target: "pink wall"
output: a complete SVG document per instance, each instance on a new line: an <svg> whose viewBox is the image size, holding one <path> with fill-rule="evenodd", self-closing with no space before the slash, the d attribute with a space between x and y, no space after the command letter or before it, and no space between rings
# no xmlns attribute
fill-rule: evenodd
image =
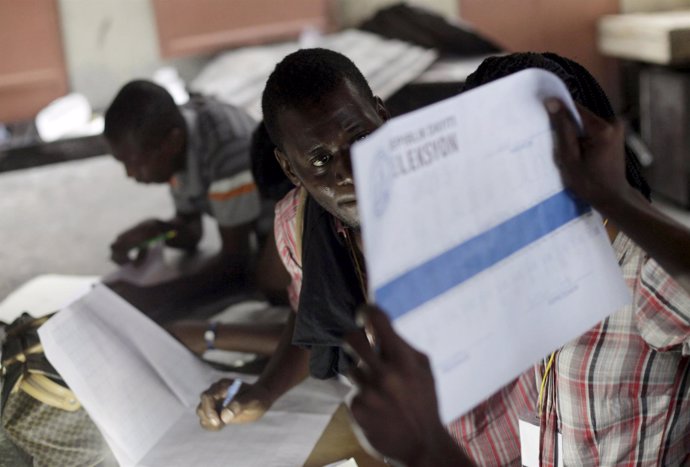
<svg viewBox="0 0 690 467"><path fill-rule="evenodd" d="M10 122L33 118L39 110L56 98L62 96L67 90L67 81L60 34L58 8L55 0L34 0L28 1L0 0L0 122Z"/></svg>
<svg viewBox="0 0 690 467"><path fill-rule="evenodd" d="M302 29L307 26L322 26L326 24L326 3L322 0L292 0L283 3L272 0L153 0L156 20L162 56L167 58L215 52L231 46L235 46L260 43L297 37Z"/></svg>
<svg viewBox="0 0 690 467"><path fill-rule="evenodd" d="M617 100L617 77L615 61L605 58L598 53L596 47L596 21L601 15L619 13L619 0L459 0L461 18L466 21L510 51L548 51L555 52L573 59L587 67L600 82L615 103Z"/></svg>

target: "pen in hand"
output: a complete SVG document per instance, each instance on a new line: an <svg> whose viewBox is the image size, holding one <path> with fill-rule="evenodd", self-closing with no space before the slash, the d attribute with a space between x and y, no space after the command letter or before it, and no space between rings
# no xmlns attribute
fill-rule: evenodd
<svg viewBox="0 0 690 467"><path fill-rule="evenodd" d="M174 230L170 230L161 234L146 240L137 245L136 248L145 248L150 246L160 241L168 240L176 237L178 232Z"/></svg>
<svg viewBox="0 0 690 467"><path fill-rule="evenodd" d="M141 242L132 248L128 254L131 260L136 260L136 252L133 257L132 253L136 250L140 250L148 248L158 242L168 240L177 237L177 230L170 230Z"/></svg>
<svg viewBox="0 0 690 467"><path fill-rule="evenodd" d="M222 404L222 408L226 408L237 394L243 382L239 379L235 379L228 389L225 397Z"/></svg>

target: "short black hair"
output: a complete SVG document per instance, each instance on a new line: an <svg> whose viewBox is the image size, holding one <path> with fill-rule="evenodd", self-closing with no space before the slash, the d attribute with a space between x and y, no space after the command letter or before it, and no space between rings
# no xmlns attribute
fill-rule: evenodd
<svg viewBox="0 0 690 467"><path fill-rule="evenodd" d="M277 117L282 110L298 108L315 103L333 91L345 81L352 83L365 96L373 99L374 95L367 81L360 71L352 61L344 55L331 50L320 48L302 49L286 56L275 68L269 77L264 90L262 100L262 108L265 125L271 139L280 149L282 140L277 121Z"/></svg>
<svg viewBox="0 0 690 467"><path fill-rule="evenodd" d="M270 138L263 121L256 128L252 134L250 144L251 168L252 174L258 189L262 197L269 200L278 201L284 197L294 186L285 174L277 160L274 153L275 145Z"/></svg>
<svg viewBox="0 0 690 467"><path fill-rule="evenodd" d="M615 118L615 114L606 94L593 76L580 64L572 60L553 53L529 53L515 53L503 56L490 57L484 60L477 70L467 77L463 90L466 91L522 70L530 68L541 68L552 72L564 81L574 100L601 118L610 121ZM625 151L626 178L629 184L640 192L649 200L651 195L650 187L642 174L641 166L637 158L630 148L626 144Z"/></svg>
<svg viewBox="0 0 690 467"><path fill-rule="evenodd" d="M171 95L162 87L152 82L144 80L134 80L122 87L106 111L104 134L107 140L111 142L119 142L129 135L134 138L134 142L142 149L150 149L158 145L171 129L185 126L184 119L181 114Z"/></svg>

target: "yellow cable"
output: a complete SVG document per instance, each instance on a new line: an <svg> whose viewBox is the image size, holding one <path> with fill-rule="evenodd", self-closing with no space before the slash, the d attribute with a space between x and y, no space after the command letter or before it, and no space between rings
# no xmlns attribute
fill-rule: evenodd
<svg viewBox="0 0 690 467"><path fill-rule="evenodd" d="M556 352L552 352L550 356L549 360L545 369L545 372L541 384L538 399L538 413L541 418L544 393L546 382L554 361Z"/></svg>

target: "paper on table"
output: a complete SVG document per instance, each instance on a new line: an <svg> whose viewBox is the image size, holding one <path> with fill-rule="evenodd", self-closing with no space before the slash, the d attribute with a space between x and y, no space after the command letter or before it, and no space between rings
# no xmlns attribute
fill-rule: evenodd
<svg viewBox="0 0 690 467"><path fill-rule="evenodd" d="M104 283L112 283L118 281L122 281L143 287L158 284L179 277L180 272L167 264L164 252L165 246L161 243L150 246L142 263L136 265L132 263L125 264L115 271L102 278Z"/></svg>
<svg viewBox="0 0 690 467"><path fill-rule="evenodd" d="M354 458L350 458L350 459L339 461L328 465L323 467L358 467L356 460Z"/></svg>
<svg viewBox="0 0 690 467"><path fill-rule="evenodd" d="M139 465L153 466L170 465L228 465L229 459L236 465L298 465L304 462L342 399L343 388L329 383L310 382L297 388L276 403L269 416L255 424L226 428L220 433L207 433L200 428L195 412L199 394L221 376L235 376L216 372L195 357L174 339L105 286L100 285L79 301L60 312L39 329L39 333L48 359L63 377L106 438L118 461L122 466ZM269 450L265 448L267 439L277 448Z"/></svg>
<svg viewBox="0 0 690 467"><path fill-rule="evenodd" d="M46 274L32 279L10 294L0 304L0 320L9 323L26 311L33 317L40 317L58 310L70 304L88 292L100 279L96 276L81 276Z"/></svg>
<svg viewBox="0 0 690 467"><path fill-rule="evenodd" d="M201 363L190 359L190 353L163 331L158 329L159 335L152 334L145 324L155 325L137 311L103 285L96 287L91 293L60 312L38 330L47 357L69 385L96 423L112 442L111 447L119 462L124 465L132 465L142 458L181 414L185 406L182 401L192 397L184 394L180 397L169 388L166 376L152 360L164 355L162 368L167 368L167 359L179 360L178 370L182 376L188 373L201 381L195 391L198 395L209 380L211 371ZM155 347L151 355L145 355L151 347Z"/></svg>
<svg viewBox="0 0 690 467"><path fill-rule="evenodd" d="M309 380L287 394L257 423L227 426L219 433L207 432L199 429L197 416L187 412L170 430L142 461L140 465L149 467L160 466L180 467L197 466L224 467L230 465L246 467L278 467L303 465L329 421L340 398L341 392L335 391L332 382Z"/></svg>
<svg viewBox="0 0 690 467"><path fill-rule="evenodd" d="M559 97L575 110L565 86L554 74L541 70L527 70L388 122L384 127L352 148L359 212L361 218L369 285L375 300L395 319L394 324L403 337L430 356L436 381L442 418L448 422L469 410L551 351L574 338L631 300L599 215L565 192L553 159L553 140L543 100L551 96Z"/></svg>

